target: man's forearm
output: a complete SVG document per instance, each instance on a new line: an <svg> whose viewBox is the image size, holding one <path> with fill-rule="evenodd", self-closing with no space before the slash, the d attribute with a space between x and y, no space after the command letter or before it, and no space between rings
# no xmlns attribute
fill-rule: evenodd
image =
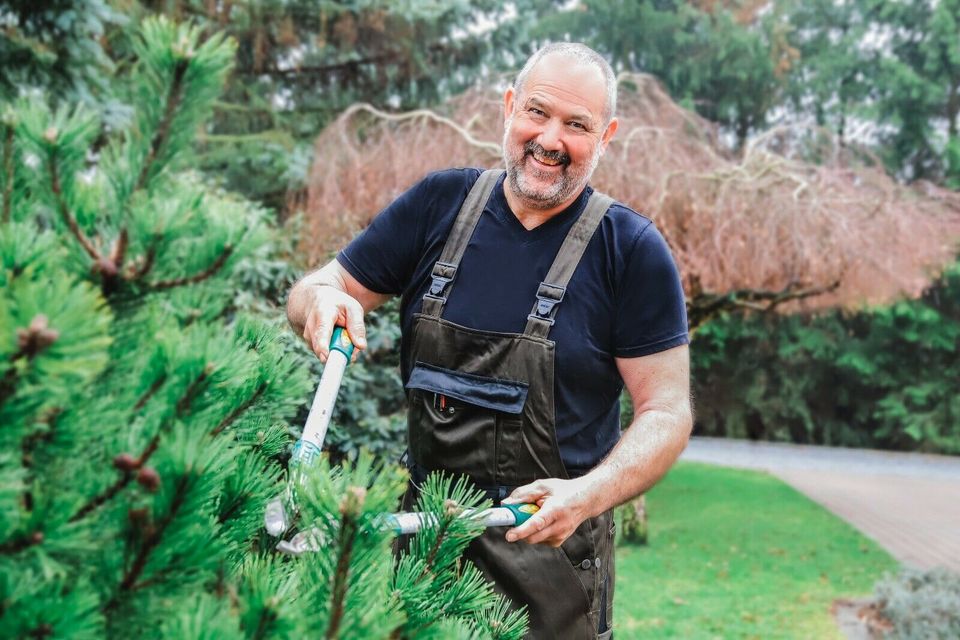
<svg viewBox="0 0 960 640"><path fill-rule="evenodd" d="M582 478L589 500L591 517L598 515L647 491L666 474L686 446L692 426L692 416L689 410L652 410L637 413L631 425L611 452L596 468Z"/></svg>

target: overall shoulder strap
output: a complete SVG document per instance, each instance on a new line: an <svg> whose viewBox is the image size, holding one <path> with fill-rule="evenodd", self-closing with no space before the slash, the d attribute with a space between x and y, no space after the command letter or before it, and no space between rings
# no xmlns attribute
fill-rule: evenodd
<svg viewBox="0 0 960 640"><path fill-rule="evenodd" d="M567 286L589 242L610 205L613 203L613 198L595 191L591 196L583 212L568 233L543 282L539 285L536 301L528 318L524 334L536 337L546 338L553 324L558 305L564 297Z"/></svg>
<svg viewBox="0 0 960 640"><path fill-rule="evenodd" d="M468 194L459 212L439 258L433 267L431 284L423 299L421 312L429 316L439 317L449 294L451 284L455 278L460 262L485 206L503 170L486 170L480 176Z"/></svg>

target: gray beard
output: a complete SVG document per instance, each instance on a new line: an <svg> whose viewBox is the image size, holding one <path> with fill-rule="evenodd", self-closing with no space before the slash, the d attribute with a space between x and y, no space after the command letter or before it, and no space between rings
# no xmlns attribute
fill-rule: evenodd
<svg viewBox="0 0 960 640"><path fill-rule="evenodd" d="M526 171L535 173L537 169L523 169L528 152L522 147L520 155L515 161L510 156L508 149L508 136L512 122L512 117L506 124L502 145L504 162L507 170L507 185L530 209L547 210L558 207L584 188L597 165L601 154L601 147L599 143L583 176L570 173L569 164L552 185L542 191L531 186L527 180Z"/></svg>

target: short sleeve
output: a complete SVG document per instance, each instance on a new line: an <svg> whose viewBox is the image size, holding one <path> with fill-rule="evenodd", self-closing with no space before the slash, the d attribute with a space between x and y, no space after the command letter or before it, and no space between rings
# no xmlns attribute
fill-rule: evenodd
<svg viewBox="0 0 960 640"><path fill-rule="evenodd" d="M423 250L424 240L424 215L429 207L430 190L428 186L429 177L410 188L378 214L368 226L337 255L338 262L361 284L372 291L384 294L401 294L412 278Z"/></svg>
<svg viewBox="0 0 960 640"><path fill-rule="evenodd" d="M665 240L653 224L649 223L640 231L624 264L624 270L618 279L615 336L615 351L617 357L638 357L663 351L689 342L684 294L678 270Z"/></svg>

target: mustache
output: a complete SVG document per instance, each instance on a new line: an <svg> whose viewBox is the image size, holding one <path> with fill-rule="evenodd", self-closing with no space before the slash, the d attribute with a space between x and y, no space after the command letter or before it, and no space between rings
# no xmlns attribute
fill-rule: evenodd
<svg viewBox="0 0 960 640"><path fill-rule="evenodd" d="M540 145L534 141L530 140L524 144L524 151L525 155L534 155L548 159L562 164L565 166L569 165L571 160L569 155L560 151L548 151Z"/></svg>

